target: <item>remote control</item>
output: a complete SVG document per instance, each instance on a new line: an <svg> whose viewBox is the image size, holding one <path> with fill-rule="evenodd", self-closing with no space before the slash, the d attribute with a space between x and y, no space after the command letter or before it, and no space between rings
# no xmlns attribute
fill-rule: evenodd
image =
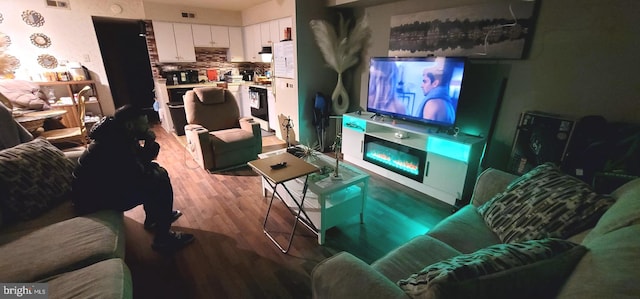
<svg viewBox="0 0 640 299"><path fill-rule="evenodd" d="M274 164L270 166L273 169L280 169L286 167L287 163L288 162L283 162L275 164Z"/></svg>

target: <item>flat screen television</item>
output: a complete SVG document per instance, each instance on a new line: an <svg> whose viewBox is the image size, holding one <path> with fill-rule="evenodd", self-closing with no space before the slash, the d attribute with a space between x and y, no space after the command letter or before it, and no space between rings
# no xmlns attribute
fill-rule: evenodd
<svg viewBox="0 0 640 299"><path fill-rule="evenodd" d="M455 124L457 107L462 87L466 59L462 57L371 57L370 62L368 89L367 111L394 118L410 121L449 127Z"/></svg>

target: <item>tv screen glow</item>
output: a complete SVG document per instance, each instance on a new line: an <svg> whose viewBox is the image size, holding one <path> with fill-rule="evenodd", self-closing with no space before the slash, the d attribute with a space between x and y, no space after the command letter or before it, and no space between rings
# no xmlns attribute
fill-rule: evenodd
<svg viewBox="0 0 640 299"><path fill-rule="evenodd" d="M372 57L370 63L368 89L367 111L410 121L427 123L443 126L454 126L457 106L462 86L465 64L465 58L451 57Z"/></svg>

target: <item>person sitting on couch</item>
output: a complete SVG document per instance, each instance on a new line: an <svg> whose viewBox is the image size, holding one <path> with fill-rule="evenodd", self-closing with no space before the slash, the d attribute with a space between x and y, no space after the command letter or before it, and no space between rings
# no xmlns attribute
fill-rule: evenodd
<svg viewBox="0 0 640 299"><path fill-rule="evenodd" d="M155 135L149 128L147 117L140 108L128 104L116 110L114 117L105 117L93 127L89 135L92 141L87 150L82 154L74 171L74 180L72 184L72 198L75 208L83 214L103 209L128 210L142 204L146 214L145 229L156 230L152 248L158 251L174 251L194 241L194 235L171 230L171 223L183 214L179 211L173 211L173 190L167 171L154 161L161 147L155 140Z"/></svg>

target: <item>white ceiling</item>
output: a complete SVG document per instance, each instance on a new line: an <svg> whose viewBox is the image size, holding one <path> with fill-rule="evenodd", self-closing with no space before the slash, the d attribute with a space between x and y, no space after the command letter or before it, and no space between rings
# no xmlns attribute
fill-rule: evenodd
<svg viewBox="0 0 640 299"><path fill-rule="evenodd" d="M143 0L143 2L149 2L165 4L177 5L181 5L193 7L207 8L220 10L235 11L241 11L248 8L255 6L262 3L268 2L271 0L177 0Z"/></svg>

